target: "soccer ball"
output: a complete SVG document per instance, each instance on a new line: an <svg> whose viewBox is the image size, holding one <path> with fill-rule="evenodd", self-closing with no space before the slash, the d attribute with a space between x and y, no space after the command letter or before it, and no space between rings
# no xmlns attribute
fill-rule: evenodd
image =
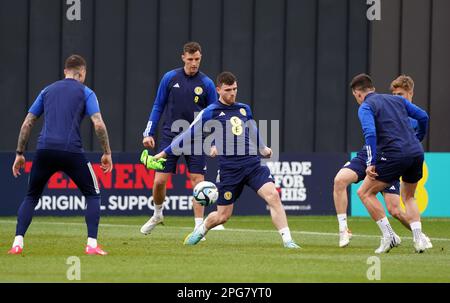
<svg viewBox="0 0 450 303"><path fill-rule="evenodd" d="M196 185L193 191L193 196L196 202L197 201L200 205L204 206L208 206L215 203L217 200L219 195L218 190L215 184L211 182L207 181L202 181Z"/></svg>

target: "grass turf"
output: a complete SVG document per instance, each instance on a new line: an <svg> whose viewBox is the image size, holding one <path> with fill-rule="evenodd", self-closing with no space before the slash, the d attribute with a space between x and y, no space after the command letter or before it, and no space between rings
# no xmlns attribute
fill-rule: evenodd
<svg viewBox="0 0 450 303"><path fill-rule="evenodd" d="M193 219L189 217L169 217L165 217L165 226L158 226L151 235L144 236L139 233L140 226L147 221L148 217L102 217L99 232L99 242L110 255L104 257L83 255L87 231L82 217L35 217L25 239L25 250L22 256L7 255L15 230L15 218L0 218L0 282L71 282L65 277L69 266L66 262L69 256L79 256L81 263L81 282L370 282L366 274L372 264L368 264L368 259L379 245L379 230L375 223L367 218L349 217L349 224L354 236L348 248L338 248L337 221L335 217L300 217L292 216L288 218L293 237L301 246L302 250L291 250L283 248L280 236L273 227L269 216L249 217L233 217L227 222L225 231L209 231L206 240L193 247L183 245L184 238L192 229ZM414 253L411 233L393 219L389 220L402 239L402 245L389 253L380 256L381 282L450 282L450 219L437 219L423 219L424 230L432 240L434 247L422 254Z"/></svg>

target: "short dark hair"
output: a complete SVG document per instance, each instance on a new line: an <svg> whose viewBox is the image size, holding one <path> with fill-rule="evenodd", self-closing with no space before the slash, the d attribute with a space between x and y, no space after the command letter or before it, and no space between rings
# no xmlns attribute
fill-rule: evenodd
<svg viewBox="0 0 450 303"><path fill-rule="evenodd" d="M186 43L183 47L183 54L187 53L192 54L193 54L198 51L201 53L201 47L199 43L195 42L192 42L194 41Z"/></svg>
<svg viewBox="0 0 450 303"><path fill-rule="evenodd" d="M357 74L352 80L350 86L352 90L358 90L365 91L374 89L373 82L370 76L366 74Z"/></svg>
<svg viewBox="0 0 450 303"><path fill-rule="evenodd" d="M82 56L74 54L72 55L70 55L65 61L65 69L79 69L83 67L86 68L87 65L85 60Z"/></svg>
<svg viewBox="0 0 450 303"><path fill-rule="evenodd" d="M236 76L230 72L224 71L217 76L216 81L216 86L219 87L224 84L229 85L231 85L238 81L237 80Z"/></svg>

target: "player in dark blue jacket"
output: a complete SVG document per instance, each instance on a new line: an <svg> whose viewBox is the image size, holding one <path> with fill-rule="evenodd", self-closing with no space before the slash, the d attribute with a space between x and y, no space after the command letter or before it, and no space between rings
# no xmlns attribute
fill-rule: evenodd
<svg viewBox="0 0 450 303"><path fill-rule="evenodd" d="M219 173L217 179L219 194L217 211L211 212L202 224L187 236L184 243L188 245L196 245L208 231L217 225L225 223L232 215L233 205L240 196L245 185L249 186L263 198L269 206L273 224L280 233L285 247L290 248L300 248L297 244L292 240L285 212L269 169L261 164L261 159L258 155L258 151L265 157L271 157L272 151L269 147L265 146L257 130L250 107L245 104L236 102L237 88L237 79L231 72L224 72L217 76L216 86L220 97L218 102L209 106L201 112L189 129L176 139L158 155L153 158L157 160L175 154L180 154L193 137L200 136L204 127L209 128L214 127L213 139L214 144L211 150L210 156L219 156ZM205 151L211 146L204 146Z"/></svg>
<svg viewBox="0 0 450 303"><path fill-rule="evenodd" d="M333 192L334 200L339 226L339 246L344 247L348 245L352 235L347 225L347 208L348 204L347 193L347 188L350 184L362 181L366 175L366 171L367 154L364 148L356 154L357 155L344 165L337 174L334 180L334 188ZM403 211L400 205L400 180L396 180L381 192L385 201L388 212L403 224L407 229L411 230L410 221L406 213L414 216L416 213L420 214L416 204L414 203L415 208L406 210L407 212ZM405 75L401 75L392 82L390 89L393 95L397 95L402 96L412 102L414 91L414 82L411 77ZM418 126L417 120L410 118L411 125L417 134ZM430 239L424 234L423 236L427 242L427 248L433 248Z"/></svg>
<svg viewBox="0 0 450 303"><path fill-rule="evenodd" d="M181 121L185 122L186 128L194 120L195 114L217 101L217 95L213 81L203 73L198 70L202 59L201 46L194 41L184 44L182 57L184 67L167 72L161 80L147 126L143 134L143 145L147 148L154 148L156 130L161 117L163 117L163 129L159 144L159 152L167 147L180 132ZM154 214L141 228L141 233L146 234L150 233L158 224L163 223L163 204L166 198L166 185L171 174L176 173L176 166L180 156L170 155L167 159L164 169L156 172L153 189ZM194 155L190 150L183 154L187 164L190 179L193 189L199 182L204 181L204 175L206 171L206 158L202 154ZM196 227L203 222L204 207L194 202L193 207Z"/></svg>
<svg viewBox="0 0 450 303"><path fill-rule="evenodd" d="M367 163L366 176L362 185L358 190L358 194L374 220L377 222L383 234L380 247L374 252L378 253L389 252L390 249L400 244L400 239L395 233L390 225L383 208L376 195L394 181L402 177L402 191L406 208L411 203L415 203L414 196L418 181L422 178L422 169L424 158L424 151L420 142L426 134L428 126L428 116L426 112L402 97L391 95L377 94L370 77L365 74L359 74L352 80L351 86L354 97L360 105L358 114L362 127L366 143ZM426 250L427 244L422 234L420 216L410 217L410 223L414 238L414 245L416 252L422 252ZM409 117L418 121L418 129L416 134L411 126Z"/></svg>
<svg viewBox="0 0 450 303"><path fill-rule="evenodd" d="M20 170L25 164L25 158L23 154L32 128L37 119L44 113L44 123L38 140L37 147L30 174L27 194L20 207L18 213L16 235L10 254L21 254L24 245L23 238L32 220L32 216L47 182L52 175L58 171L63 171L72 179L86 198L86 221L88 232L88 238L85 253L93 255L107 255L97 244L97 237L100 214L100 192L95 174L90 163L85 157L80 136L80 124L85 116L89 116L91 120L103 151L101 159L101 166L105 174L112 170L112 164L111 151L106 127L102 119L97 98L94 92L83 84L86 76L86 62L80 55L72 55L65 60L65 78L50 85L43 89L32 105L22 125L19 135L15 161L12 168L14 177L20 176Z"/></svg>

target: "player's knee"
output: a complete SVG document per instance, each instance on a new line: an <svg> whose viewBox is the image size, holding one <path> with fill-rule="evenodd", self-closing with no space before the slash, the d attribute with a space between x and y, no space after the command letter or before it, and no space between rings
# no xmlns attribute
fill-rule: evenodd
<svg viewBox="0 0 450 303"><path fill-rule="evenodd" d="M166 186L167 180L161 178L161 179L156 178L154 181L154 188L161 188Z"/></svg>
<svg viewBox="0 0 450 303"><path fill-rule="evenodd" d="M362 188L360 188L357 190L357 194L358 196L361 200L361 202L362 200L364 204L365 202L363 201L366 201L368 196L368 195L367 191L362 190Z"/></svg>
<svg viewBox="0 0 450 303"><path fill-rule="evenodd" d="M279 194L276 190L271 190L266 196L266 201L271 204L281 203L280 195Z"/></svg>
<svg viewBox="0 0 450 303"><path fill-rule="evenodd" d="M402 198L405 203L408 203L411 199L414 200L414 194L410 194L410 193L405 192L403 193L402 194Z"/></svg>
<svg viewBox="0 0 450 303"><path fill-rule="evenodd" d="M345 190L346 189L348 185L347 183L341 176L337 175L334 179L334 190L337 191Z"/></svg>
<svg viewBox="0 0 450 303"><path fill-rule="evenodd" d="M194 188L195 186L195 185L204 180L204 177L201 175L192 175L191 173L190 178L190 180L193 186Z"/></svg>

